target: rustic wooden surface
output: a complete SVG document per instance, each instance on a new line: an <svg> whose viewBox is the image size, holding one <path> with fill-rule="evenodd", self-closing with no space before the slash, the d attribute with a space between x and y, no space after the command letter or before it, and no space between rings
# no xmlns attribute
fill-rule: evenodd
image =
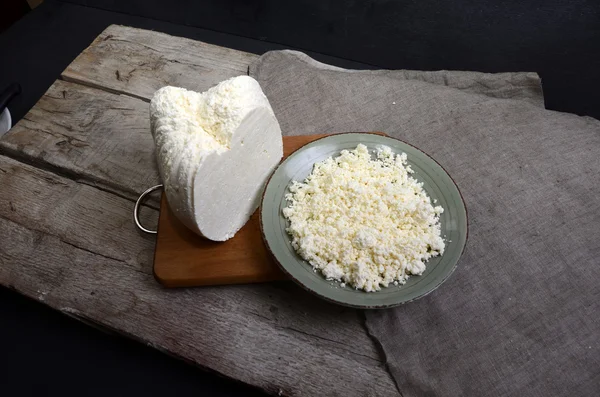
<svg viewBox="0 0 600 397"><path fill-rule="evenodd" d="M359 396L400 395L385 368L385 361L364 329L362 313L320 301L289 282L169 290L160 286L151 275L155 239L137 232L131 218L135 196L158 181L146 104L153 91L166 83L203 90L227 77L245 74L248 66L257 56L158 33L111 25L67 69L32 110L0 142L0 235L9 237L0 239L0 283L83 321L131 337L177 357L279 395L299 396L330 395ZM151 225L157 223L157 200L143 210L143 221Z"/></svg>

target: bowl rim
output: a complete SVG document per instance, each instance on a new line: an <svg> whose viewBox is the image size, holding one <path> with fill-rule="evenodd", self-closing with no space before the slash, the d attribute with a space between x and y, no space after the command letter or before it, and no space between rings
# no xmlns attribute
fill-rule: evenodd
<svg viewBox="0 0 600 397"><path fill-rule="evenodd" d="M314 140L303 145L298 148L291 153L277 165L270 175L266 182L261 198L259 209L259 225L263 243L268 252L271 257L286 276L311 294L332 303L343 306L359 309L382 309L395 307L403 305L424 297L436 290L439 287L454 273L463 255L469 238L469 216L467 207L462 193L458 185L454 179L440 163L427 153L414 145L407 142L401 139L390 136L386 133L374 132L344 132L340 133L332 133ZM270 247L264 230L263 213L263 206L268 186L277 170L290 158L297 152L303 149L307 146L319 141L340 135L351 135L363 135L368 134L382 136L386 138L395 140L412 147L422 153L440 167L452 181L458 192L465 212L466 226L466 233L464 242L460 253L456 262L442 280L429 290L409 300L396 303L376 305L358 305L340 301L324 295L307 286L291 274L281 263ZM369 293L378 293L376 291Z"/></svg>

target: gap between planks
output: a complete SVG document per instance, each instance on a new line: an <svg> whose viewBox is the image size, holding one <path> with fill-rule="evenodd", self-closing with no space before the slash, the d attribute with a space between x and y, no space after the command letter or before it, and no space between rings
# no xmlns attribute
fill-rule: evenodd
<svg viewBox="0 0 600 397"><path fill-rule="evenodd" d="M33 251L14 241L0 251L8 256L8 267L0 270L0 279L16 287L18 291L30 296L36 296L36 288L51 288L44 298L45 302L60 310L66 308L88 314L88 319L116 329L125 334L131 334L132 323L121 317L105 317L104 310L130 305L113 299L111 294L119 290L135 290L145 297L133 299L143 308L148 305L162 313L156 315L163 320L170 310L178 310L180 315L171 320L178 324L190 314L194 314L194 302L216 299L215 304L203 307L202 312L212 311L217 315L189 325L193 329L207 320L202 332L215 331L230 332L229 325L224 328L219 316L228 313L228 317L246 325L251 322L258 333L238 331L237 336L253 343L279 344L278 354L290 355L293 360L296 348L312 355L307 364L320 357L331 365L344 365L350 375L346 376L346 382L362 373L366 377L356 382L364 392L366 384L388 385L391 377L383 371L378 354L368 346L352 320L354 311L340 309L316 300L293 286L234 287L230 289L207 289L171 292L158 292L150 274L120 265L122 254L139 262L137 251L131 254L131 246L137 244L139 249L149 249L150 245L130 234L123 235L129 241L113 241L111 229L115 224L123 226L128 217L123 212L125 206L120 205L119 218L109 218L113 225L102 222L98 231L97 221L81 219L86 214L95 219L104 219L105 215L80 206L84 197L95 208L109 208L111 194L95 194L92 188L8 158L2 168L14 176L16 170L22 177L10 179L14 187L4 192L5 199L13 201L22 196L21 191L40 189L40 194L31 197L21 211L17 204L16 212L7 200L2 222L10 229L27 229L33 238ZM149 324L144 324L145 331L135 332L136 339L145 341L180 358L194 361L196 365L213 367L220 372L269 390L275 385L280 385L285 390L305 390L315 386L309 380L301 386L291 379L272 382L283 374L258 379L253 371L241 371L204 358L209 350L195 338L180 341L160 338ZM93 306L84 306L87 299L85 295L72 296L73 291L83 291L98 290L110 295L95 298ZM231 361L235 355L237 345L229 343L226 349L217 350ZM61 264L72 256L60 257L65 249L73 252L76 262L65 267ZM108 284L133 279L139 280L112 291ZM84 233L68 233L75 224L81 232L83 225L91 226L91 236ZM270 353L254 353L267 363L277 358ZM241 313L266 313L253 322ZM301 378L309 374L298 368L291 371ZM78 284L70 290L60 283L70 283L78 280ZM99 238L102 242L95 249L102 248L102 252L96 253L90 244L96 244ZM364 348L358 349L350 341L365 343ZM267 330L272 334L273 341L260 333ZM76 277L69 272L76 272L76 263L80 274ZM59 256L48 261L50 252ZM47 216L49 207L53 209L51 218ZM277 310L273 313L268 306L273 305ZM98 272L91 279L89 272ZM314 377L318 373L306 370ZM60 219L63 227L56 228ZM44 255L42 247L50 251ZM293 342L294 346L288 348L288 342ZM148 314L136 313L144 318ZM76 195L76 191L88 193ZM53 203L61 203L63 209ZM38 186L40 182L48 186Z"/></svg>
<svg viewBox="0 0 600 397"><path fill-rule="evenodd" d="M131 96L115 94L80 84L57 80L44 94L33 108L0 141L0 153L23 163L99 189L130 201L135 202L141 192L149 187L160 183L154 157L154 144L149 131L147 112L147 103ZM159 210L159 199L152 195L144 205Z"/></svg>
<svg viewBox="0 0 600 397"><path fill-rule="evenodd" d="M233 299L233 303L228 302L227 305L237 302L237 305L245 307L247 305L249 310L251 308L259 313L266 313L263 319L257 319L260 321L266 321L271 324L272 330L280 336L273 335L273 339L268 339L268 345L273 347L273 344L284 343L281 347L282 347L282 353L288 352L292 354L294 349L284 348L282 346L288 346L284 342L288 340L300 342L301 339L306 339L306 341L296 347L308 348L308 346L312 346L315 344L320 347L319 352L320 352L319 357L321 358L312 357L313 360L308 360L305 364L315 364L324 360L329 361L329 357L333 357L332 359L337 363L342 363L342 358L346 357L352 357L352 365L347 368L347 373L341 372L339 374L341 379L345 379L349 384L341 387L341 391L345 389L350 396L359 393L360 388L356 388L356 386L361 385L363 387L368 384L374 389L371 390L380 390L378 391L387 390L394 394L389 388L393 383L390 382L391 377L389 376L389 372L386 371L378 365L371 365L365 366L364 363L360 364L356 360L363 360L379 362L381 358L375 351L365 347L362 353L357 351L351 352L343 348L331 339L332 326L330 325L323 329L317 328L313 329L315 325L307 324L307 320L315 321L324 322L323 318L334 319L335 329L342 332L343 335L347 335L351 339L355 341L362 341L367 347L368 343L363 337L362 333L359 333L354 320L352 315L347 314L337 314L334 316L330 312L334 308L330 308L321 302L314 302L310 301L310 297L307 297L294 290L288 292L286 287L286 291L276 291L280 288L277 286L267 286L258 291L250 287L246 288L240 287L222 292L222 294L235 299ZM312 389L318 386L313 383L315 382L310 382L310 379L306 380L299 378L297 384L290 379L285 380L276 374L282 375L282 373L278 371L271 373L270 376L258 376L258 374L235 367L222 366L224 365L222 360L213 361L206 356L207 351L205 346L203 344L191 346L189 347L193 347L192 351L181 350L182 346L175 344L169 347L169 344L164 341L159 342L159 344L156 344L157 341L151 327L142 332L132 333L130 328L131 324L128 322L117 323L113 324L113 319L110 318L98 317L101 313L96 313L96 317L102 320L102 326L105 327L107 326L116 325L115 329L117 329L119 333L124 334L137 340L145 341L153 347L173 355L181 359L185 359L189 360L195 364L205 368L209 366L217 368L219 373L225 374L240 379L246 383L250 383L272 392L275 385L281 384L284 390L288 391L292 394L295 394L294 391L299 391L305 393L316 390ZM9 154L11 158L15 158L16 161L22 163L25 168L29 164L33 167L40 169L41 171L48 172L67 179L71 180L75 183L79 183L84 185L88 185L95 189L111 194L126 200L133 201L134 199L128 196L131 190L135 191L136 189L130 187L134 185L121 184L123 185L115 184L114 187L110 185L112 179L107 177L103 174L97 174L101 177L94 178L89 175L82 173L86 168L81 168L69 169L69 164L58 162L55 165L49 162L42 153L35 154L27 153L21 153L22 149L17 146L12 149L5 148L7 154ZM106 87L100 84L93 83L93 78L90 78L90 81L84 81L72 76L66 76L66 70L58 80L68 81L75 85L104 92L106 94L128 97L146 103L150 100L146 97L138 95L134 92L127 92L118 89ZM106 37L109 31L123 32L126 34L138 35L143 33L138 30L122 27L115 27L113 26L105 31L97 40L92 43L88 49L95 45L102 36ZM278 303L274 303L276 308L279 308L279 317L274 314L269 314L268 308L269 300L265 297L265 293L273 293L274 297L278 296ZM75 244L69 244L71 250L75 250L83 252L86 252L90 255L98 255L97 259L101 262L114 260L108 256L104 256L101 254L97 254L91 251L83 249L83 250ZM29 294L27 292L28 285L26 281L33 276L28 276L26 277L15 277L14 281L21 285L19 289L21 293ZM196 296L196 295L210 297L212 293L211 290L205 290L201 291L192 291L188 294ZM203 84L208 84L213 85L219 82L218 81L210 81L210 79L216 76L208 76L206 77L199 77L199 81ZM254 339L250 338L251 335L243 333L239 333L239 337L249 338L253 342L265 342L257 336ZM78 311L77 306L70 307L57 307L59 310L66 309L62 311L72 311L71 314L75 314L74 311ZM216 301L215 305L208 308L213 309L216 311L220 310L218 303L222 301L225 297L219 296L220 301ZM235 58L237 54L231 53L231 57L235 62L240 63L240 58L247 59L242 57ZM290 370L292 374L296 371L296 375L307 375L307 373L302 371L297 372L298 368L294 370ZM240 73L239 64L235 67L231 68L230 72ZM138 272L131 273L127 272L123 272L123 276L136 277L134 275ZM94 285L93 280L87 280L85 287L90 287ZM307 370L305 371L312 372L312 376L317 377L313 380L317 381L319 374L320 373ZM170 70L161 70L162 76L170 74ZM78 57L67 69L71 68L76 63L82 59ZM310 312L309 318L305 318L308 314L299 315L303 310ZM175 37L169 37L174 41L179 41L188 40ZM208 48L208 52L212 51L216 54L220 50L213 48ZM207 63L211 67L210 63L214 61L214 59L210 59L210 54L208 54ZM270 357L270 354L264 353L258 355L265 358ZM87 314L90 314L89 320L92 321L94 314L93 310ZM291 331L295 335L292 340L288 338L288 335ZM175 65L178 67L182 68L182 70L188 67L190 65ZM218 322L212 323L211 319L210 323L215 327L222 324ZM170 299L164 302L167 305L172 305L173 303ZM355 372L353 371L353 366L356 366L362 369ZM132 91L136 88L134 83L132 87L126 84L125 87L131 88ZM146 86L146 91L140 90L143 94L144 92L149 93L151 90ZM230 308L233 312L229 314L234 316L236 310L241 310L241 308L234 310ZM176 306L177 308L182 309L186 307L190 308L191 306L184 305L183 308L180 306ZM179 298L183 300L183 296L187 296L187 293L182 295L180 294L176 295L181 297ZM118 247L107 247L107 252ZM357 379L354 378L348 374L359 375ZM156 80L160 80L162 77L157 73ZM154 299L159 298L159 294L155 296L148 296ZM244 323L247 327L247 318L244 317ZM64 296L70 300L74 297L72 296ZM294 329L289 327L292 323L295 325ZM322 343L328 346L324 350L322 345ZM226 350L220 353L226 354L230 353ZM147 32L148 35L152 35L156 32ZM26 225L18 225L22 228L26 228ZM71 164L71 166L76 165L81 167L81 164ZM220 338L216 337L212 338L216 341ZM7 272L8 278L10 281L10 274ZM364 324L361 324L363 331L364 333ZM256 294L257 295L253 300L252 296ZM291 302L284 305L282 302ZM32 279L28 281L41 281ZM283 332L287 335L284 339ZM244 73L247 73L247 69L244 69ZM103 81L100 77L97 81ZM310 330L316 332L305 332ZM206 366L201 364L200 362L205 363ZM137 277L143 276L140 273ZM230 328L228 328L231 324L225 329L230 330ZM153 338L155 342L150 342ZM345 365L347 358L343 362ZM166 34L161 37L164 39ZM81 75L86 76L85 72ZM311 302L302 302L306 300ZM359 379L363 377L364 375L365 379ZM35 125L35 121L31 123ZM335 365L331 368L335 369ZM332 353L336 356L331 356ZM2 272L0 268L0 275ZM226 302L230 300L227 298ZM327 308L320 308L324 306ZM78 314L84 313L82 311ZM282 380L277 381L278 378ZM137 44L143 44L142 42ZM252 57L246 57L249 59ZM101 68L97 70L101 71ZM221 75L219 74L219 80ZM47 170L46 167L50 167ZM143 172L149 172L148 170ZM295 358L301 358L300 356ZM328 390L332 392L332 389ZM289 304L290 308L287 307ZM330 362L332 365L333 361ZM322 389L318 391L323 391ZM121 191L125 191L125 193ZM124 198L123 194L125 194Z"/></svg>
<svg viewBox="0 0 600 397"><path fill-rule="evenodd" d="M62 79L97 88L113 93L122 94L148 101L156 90L166 85L183 87L196 91L204 91L223 80L236 76L248 74L248 67L260 56L253 54L182 37L172 36L167 34L117 25L111 25L96 38L61 74Z"/></svg>
<svg viewBox="0 0 600 397"><path fill-rule="evenodd" d="M0 155L10 158L21 163L41 170L63 178L69 179L75 182L87 185L100 191L112 194L118 197L135 203L138 198L136 191L130 195L125 194L120 187L115 187L105 183L101 180L97 180L94 178L79 174L65 167L60 167L41 160L36 157L28 155L11 148L0 146ZM160 211L160 200L155 197L150 197L140 206Z"/></svg>
<svg viewBox="0 0 600 397"><path fill-rule="evenodd" d="M141 100L149 104L150 99L134 94L100 85L92 82L87 82L83 80L61 74L57 79L58 80L64 81L90 88L97 89L109 93L117 95L124 95L132 98Z"/></svg>

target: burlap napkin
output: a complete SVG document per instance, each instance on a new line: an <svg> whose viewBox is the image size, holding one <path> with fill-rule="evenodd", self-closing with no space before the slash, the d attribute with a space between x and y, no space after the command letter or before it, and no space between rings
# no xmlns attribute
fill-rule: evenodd
<svg viewBox="0 0 600 397"><path fill-rule="evenodd" d="M457 270L447 282L429 296L399 308L366 312L368 330L381 345L402 396L600 396L600 122L594 119L545 110L539 79L535 73L484 74L467 72L351 71L320 64L303 54L289 51L265 53L249 71L260 83L272 105L285 135L355 131L383 131L413 144L437 159L453 177L463 193L469 214L470 238Z"/></svg>

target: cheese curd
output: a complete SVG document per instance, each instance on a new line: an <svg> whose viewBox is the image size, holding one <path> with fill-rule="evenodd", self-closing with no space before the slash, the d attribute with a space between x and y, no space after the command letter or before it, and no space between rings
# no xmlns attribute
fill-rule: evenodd
<svg viewBox="0 0 600 397"><path fill-rule="evenodd" d="M189 228L200 235L215 241L224 241L231 238L248 220L259 204L261 193L268 177L279 162L283 154L281 130L271 107L258 82L249 76L239 76L224 81L202 93L176 87L163 87L154 94L150 104L151 129L156 145L159 171L170 207L177 218Z"/></svg>
<svg viewBox="0 0 600 397"><path fill-rule="evenodd" d="M413 171L407 163L406 153L395 155L389 147L382 146L376 149L373 160L366 145L359 144L354 150L343 150L340 155L315 164L312 172L304 182L293 181L286 196L289 205L283 209L283 215L289 222L288 232L292 238L292 245L298 254L329 280L336 280L367 292L376 291L391 284L404 284L410 275L421 275L425 269L425 262L432 257L442 254L445 247L440 228L440 215L443 211L442 206L434 206L423 188L423 184L410 176Z"/></svg>

